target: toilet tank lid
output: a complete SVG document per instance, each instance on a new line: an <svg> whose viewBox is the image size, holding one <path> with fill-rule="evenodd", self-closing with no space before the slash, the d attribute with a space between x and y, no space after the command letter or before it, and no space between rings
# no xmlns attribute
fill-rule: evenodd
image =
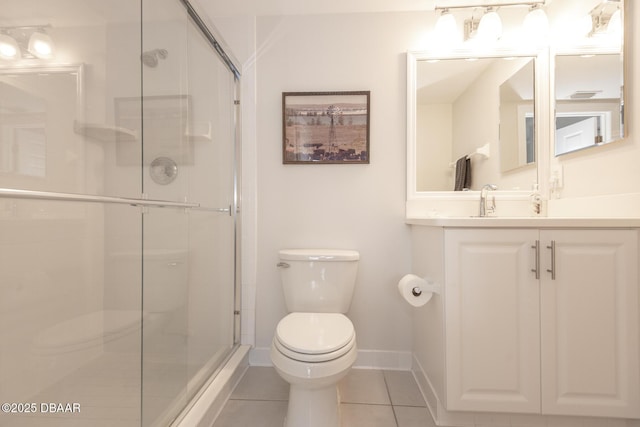
<svg viewBox="0 0 640 427"><path fill-rule="evenodd" d="M306 261L355 261L359 260L359 253L354 250L326 249L283 249L279 251L279 256L281 260L286 260L293 261L297 260Z"/></svg>

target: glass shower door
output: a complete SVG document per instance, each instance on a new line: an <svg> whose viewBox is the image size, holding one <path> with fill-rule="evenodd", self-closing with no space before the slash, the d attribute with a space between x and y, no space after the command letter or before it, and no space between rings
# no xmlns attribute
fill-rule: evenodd
<svg viewBox="0 0 640 427"><path fill-rule="evenodd" d="M143 308L142 425L164 425L174 419L228 356L234 345L235 249L234 169L235 161L235 79L189 16L183 4L175 0L143 0L142 103L143 164L142 179L144 196L150 199L195 203L198 208L182 209L151 208L145 211L143 217Z"/></svg>
<svg viewBox="0 0 640 427"><path fill-rule="evenodd" d="M87 0L69 3L52 0L9 0L0 34L15 40L21 49L15 58L0 57L0 399L0 426L166 426L178 416L234 349L236 269L235 146L234 91L238 83L191 19L184 0ZM46 32L56 45L51 58L38 58L26 48L34 32Z"/></svg>
<svg viewBox="0 0 640 427"><path fill-rule="evenodd" d="M140 65L130 60L140 54L140 4L130 0L87 0L68 8L55 1L20 0L8 2L3 9L2 34L15 40L20 49L14 58L0 58L0 343L0 401L9 405L0 414L1 426L38 426L81 425L139 427L141 404L141 321L142 315L141 264L142 230L140 208L132 206L121 198L139 198L141 193L140 166L141 136L115 124L114 99L140 95ZM27 50L28 41L35 32L47 33L55 45L51 58L39 58ZM131 156L124 156L122 146Z"/></svg>

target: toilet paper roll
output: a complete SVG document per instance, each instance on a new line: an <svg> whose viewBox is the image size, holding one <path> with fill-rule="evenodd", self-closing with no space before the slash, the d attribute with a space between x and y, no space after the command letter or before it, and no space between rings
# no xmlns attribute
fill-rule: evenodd
<svg viewBox="0 0 640 427"><path fill-rule="evenodd" d="M412 274L407 274L401 278L398 284L398 289L402 297L410 304L415 307L420 307L426 305L432 297L434 292L438 292L438 288L424 279Z"/></svg>

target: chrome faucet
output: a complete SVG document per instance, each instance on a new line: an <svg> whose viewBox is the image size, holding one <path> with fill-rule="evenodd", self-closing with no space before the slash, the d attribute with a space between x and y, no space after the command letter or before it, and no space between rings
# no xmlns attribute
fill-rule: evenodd
<svg viewBox="0 0 640 427"><path fill-rule="evenodd" d="M495 197L490 205L487 209L487 197L489 190L497 190L498 186L491 184L487 184L482 187L480 194L480 198L479 217L485 217L487 214L487 210L494 213L495 207Z"/></svg>

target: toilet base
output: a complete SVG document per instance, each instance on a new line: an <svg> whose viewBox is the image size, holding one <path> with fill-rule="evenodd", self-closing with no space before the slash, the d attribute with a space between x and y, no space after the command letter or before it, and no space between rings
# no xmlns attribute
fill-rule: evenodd
<svg viewBox="0 0 640 427"><path fill-rule="evenodd" d="M284 427L340 427L339 397L336 384L327 387L311 389L290 384L290 387L288 407Z"/></svg>

